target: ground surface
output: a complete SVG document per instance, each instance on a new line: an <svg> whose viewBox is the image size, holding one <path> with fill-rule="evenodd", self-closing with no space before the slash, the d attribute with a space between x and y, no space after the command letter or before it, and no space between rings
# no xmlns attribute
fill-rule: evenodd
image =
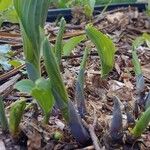
<svg viewBox="0 0 150 150"><path fill-rule="evenodd" d="M130 8L121 8L96 16L93 20L94 25L112 38L117 48L117 51L115 57L115 67L106 80L102 80L100 77L100 67L99 63L100 61L95 48L94 44L87 64L85 78L85 96L88 113L86 117L86 121L88 124L92 124L95 118L97 120L95 128L96 135L100 141L103 148L105 149L103 137L107 133L112 115L113 100L112 99L114 95L118 96L123 104L127 103L132 107L135 100L135 78L133 70L133 66L131 60L131 51L132 41L137 37L141 35L145 32L150 33L150 20L145 12L141 13L135 8L134 9ZM35 114L34 110L30 109L26 111L21 124L21 128L28 138L27 144L29 149L50 149L59 150L81 149L78 143L75 142L59 112L54 114L50 117L49 124L45 126L40 122L43 118L40 112ZM0 73L0 92L4 99L7 113L8 113L10 104L21 97L25 97L30 104L32 98L24 93L20 93L13 89L13 85L19 80L27 77L25 73L24 65L22 65L17 68L12 67L9 71L1 70ZM75 103L74 96L75 83L83 53L84 47L87 42L83 42L74 50L70 56L62 58L62 73L70 98ZM18 59L23 59L21 36L18 25L14 25L6 24L0 30L0 44L11 44L14 54L13 58ZM145 91L149 91L150 87L150 49L144 45L138 49L138 55L141 61L142 68L146 84ZM66 31L64 38L65 40L76 35L84 34L84 28L86 23L82 21L80 25L67 24ZM0 132L0 150L2 146L7 149L5 150L24 148L22 144L22 146L14 144L14 143L9 135L5 135ZM45 27L45 31L49 36L53 44L59 28L53 23L47 23ZM144 141L145 146L142 146L142 149L150 149L150 132L146 131L142 136L141 140ZM54 131L58 131L63 134L63 138L59 141L56 141L53 137ZM94 149L93 145L92 145L84 149ZM44 66L42 73L46 76ZM127 117L123 114L124 122ZM74 18L75 21L78 18Z"/></svg>

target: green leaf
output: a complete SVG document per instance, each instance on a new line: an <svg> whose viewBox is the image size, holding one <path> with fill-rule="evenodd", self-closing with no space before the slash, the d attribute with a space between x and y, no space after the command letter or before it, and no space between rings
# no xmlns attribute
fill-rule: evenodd
<svg viewBox="0 0 150 150"><path fill-rule="evenodd" d="M134 71L137 76L142 74L141 67L137 54L135 50L132 50L132 60L134 67Z"/></svg>
<svg viewBox="0 0 150 150"><path fill-rule="evenodd" d="M150 121L150 107L148 108L147 109L144 113L143 113L138 121L137 121L135 126L131 132L133 135L133 136L138 137L142 136L141 135L144 131L148 125Z"/></svg>
<svg viewBox="0 0 150 150"><path fill-rule="evenodd" d="M45 119L45 123L48 123L49 115L52 110L54 103L54 98L52 94L50 85L50 81L43 78L38 79L35 83L35 87L32 90L32 91L31 95L35 98L42 109L44 113L45 117L46 121Z"/></svg>
<svg viewBox="0 0 150 150"><path fill-rule="evenodd" d="M14 67L16 68L17 67L23 64L18 60L11 60L13 61L9 61L9 65L10 64Z"/></svg>
<svg viewBox="0 0 150 150"><path fill-rule="evenodd" d="M64 45L63 49L63 53L65 56L69 56L71 52L81 41L85 40L86 36L84 35L79 35L81 36L77 36L69 39Z"/></svg>
<svg viewBox="0 0 150 150"><path fill-rule="evenodd" d="M39 77L40 79L40 73L38 69L36 68L34 64L27 61L26 62L26 69L28 73L28 78L32 80L34 83Z"/></svg>
<svg viewBox="0 0 150 150"><path fill-rule="evenodd" d="M84 52L84 55L82 61L80 65L80 69L77 80L75 94L75 98L77 102L77 105L79 113L81 117L84 117L86 112L86 108L84 94L84 75L85 77L84 73L85 69L88 56L88 53L89 51L87 47Z"/></svg>
<svg viewBox="0 0 150 150"><path fill-rule="evenodd" d="M67 115L69 115L65 112L69 112L68 111L66 106L69 98L68 97L67 90L66 92L65 86L62 79L59 68L58 64L56 60L53 52L49 43L48 39L46 37L43 42L43 54L46 68L48 75L50 79L51 85L52 88L51 88L56 102L60 110L61 109L63 113L64 114L65 114L64 116L67 121L68 116L67 118Z"/></svg>
<svg viewBox="0 0 150 150"><path fill-rule="evenodd" d="M12 0L0 0L0 12L5 10L8 9L9 6L12 5Z"/></svg>
<svg viewBox="0 0 150 150"><path fill-rule="evenodd" d="M13 103L10 110L9 124L9 128L10 132L13 136L17 136L19 134L20 130L19 125L21 121L26 105L26 103L24 99L20 99L22 100L19 100Z"/></svg>
<svg viewBox="0 0 150 150"><path fill-rule="evenodd" d="M14 8L12 8L14 7L10 8L5 12L3 14L3 22L7 22L5 21L13 23L18 23L19 21L18 22L18 17L16 12Z"/></svg>
<svg viewBox="0 0 150 150"><path fill-rule="evenodd" d="M104 77L113 69L114 63L115 58L114 58L116 49L111 39L105 35L101 32L99 31L94 27L90 25L87 25L86 28L86 33L87 35L90 39L95 45L97 49L101 62L102 72L101 76Z"/></svg>
<svg viewBox="0 0 150 150"><path fill-rule="evenodd" d="M145 37L142 36L138 37L134 40L132 46L133 44L134 51L136 49L143 44L144 44L145 39L143 38Z"/></svg>
<svg viewBox="0 0 150 150"><path fill-rule="evenodd" d="M51 83L52 90L53 89L55 89L60 95L61 99L65 102L69 101L68 100L68 95L63 82L60 72L59 67L57 63L56 59L49 43L48 39L46 37L43 42L43 53L46 69L50 79Z"/></svg>
<svg viewBox="0 0 150 150"><path fill-rule="evenodd" d="M31 94L31 92L35 85L34 82L28 79L24 80L22 80L16 83L14 87L15 88L21 92L25 92L26 93Z"/></svg>
<svg viewBox="0 0 150 150"><path fill-rule="evenodd" d="M31 74L32 71L28 72L30 78L34 81L40 77L40 67L41 41L40 28L44 29L45 20L46 22L47 13L49 6L49 1L47 0L13 0L15 8L19 18L23 39L24 52L25 56L27 62L33 65L34 66L29 68L32 69L34 69L33 72L38 74L35 74L35 79L33 74ZM35 71L36 70L38 71Z"/></svg>
<svg viewBox="0 0 150 150"><path fill-rule="evenodd" d="M7 117L6 117L4 105L3 99L0 95L0 123L1 127L4 132L8 131L8 124Z"/></svg>
<svg viewBox="0 0 150 150"><path fill-rule="evenodd" d="M14 0L1 0L0 3L0 27L4 21L5 22L18 23L18 19L15 9L14 9L12 1Z"/></svg>
<svg viewBox="0 0 150 150"><path fill-rule="evenodd" d="M89 140L89 135L87 131L82 124L81 118L80 118L75 109L69 100L69 98L63 82L60 72L59 67L56 60L54 56L54 54L50 46L50 44L47 38L45 38L43 42L43 52L45 64L48 75L50 79L52 91L55 100L57 105L62 112L63 116L69 125L70 129L71 127L71 132L78 142L84 145L85 143L86 145ZM78 131L80 132L77 132Z"/></svg>
<svg viewBox="0 0 150 150"><path fill-rule="evenodd" d="M143 36L148 47L150 48L150 34L144 33Z"/></svg>
<svg viewBox="0 0 150 150"><path fill-rule="evenodd" d="M59 31L57 35L55 46L55 53L57 60L58 64L60 64L62 54L63 48L63 43L62 45L64 31L65 29L65 25L66 23L64 18L61 18L60 24Z"/></svg>

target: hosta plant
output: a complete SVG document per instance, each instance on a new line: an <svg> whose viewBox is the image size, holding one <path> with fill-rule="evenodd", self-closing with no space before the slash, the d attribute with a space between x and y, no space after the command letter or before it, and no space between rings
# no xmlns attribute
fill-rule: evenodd
<svg viewBox="0 0 150 150"><path fill-rule="evenodd" d="M46 19L46 15L48 10L49 2L46 0L37 1L39 0L14 0L14 5L16 10L19 17L22 35L23 39L24 53L26 60L26 66L28 74L30 80L22 80L14 86L20 91L29 93L37 102L42 109L45 116L45 122L47 122L55 101L56 106L60 109L66 122L70 128L71 132L77 141L78 142L83 145L88 145L91 141L89 133L86 128L83 124L81 118L72 102L70 100L62 78L59 66L61 59L62 54L69 55L72 49L79 43L85 39L85 35L74 37L68 40L67 43L63 46L62 38L63 36L65 24L65 20L62 18L60 22L60 29L56 41L54 48L47 38L44 33L44 24ZM95 44L99 55L101 59L102 71L102 77L106 76L112 70L114 63L114 58L115 48L113 43L110 38L105 35L92 26L88 25L86 28L86 33L91 41ZM88 52L87 49L84 54L83 61L81 64L81 73L79 73L78 81L79 85L82 90L82 93L79 94L83 96L83 74L85 68L85 64ZM40 63L41 54L43 54L44 64L45 62L46 71L48 75L48 79L41 78Z"/></svg>
<svg viewBox="0 0 150 150"><path fill-rule="evenodd" d="M20 21L21 28L24 44L24 52L26 59L27 69L29 76L29 77L33 82L33 84L36 84L37 80L40 76L40 66L39 68L40 56L41 50L43 50L44 59L46 67L47 72L49 76L49 92L52 92L53 95L57 106L61 110L66 121L71 129L71 131L74 136L78 142L84 145L90 144L89 143L90 138L87 131L83 125L81 119L77 113L74 107L70 101L68 95L61 77L58 62L48 40L45 36L43 31L43 27L48 9L48 1L46 0L37 1L29 0L23 1L25 0L14 0L14 4L18 14ZM39 99L39 95L35 94L32 96L36 96L37 101L40 101L40 105L42 106L42 102L46 104L46 103L48 99L41 100L41 96ZM44 90L47 92L46 86L44 84ZM32 93L33 95L33 89L32 91L31 95ZM30 17L28 17L29 15L30 13ZM38 90L39 86L36 90ZM40 87L41 88L41 84Z"/></svg>
<svg viewBox="0 0 150 150"><path fill-rule="evenodd" d="M24 80L19 81L21 82L16 83L15 88L22 92L28 93L29 94L34 98L35 98L42 110L44 115L44 122L47 123L48 123L49 117L53 107L54 103L54 99L52 93L50 89L51 89L50 85L50 81L43 78L40 78L36 80L35 83L32 81L28 79Z"/></svg>

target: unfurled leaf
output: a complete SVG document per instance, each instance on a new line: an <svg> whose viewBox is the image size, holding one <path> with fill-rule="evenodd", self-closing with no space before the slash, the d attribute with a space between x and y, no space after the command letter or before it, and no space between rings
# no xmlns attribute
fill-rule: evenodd
<svg viewBox="0 0 150 150"><path fill-rule="evenodd" d="M144 131L148 125L150 121L150 107L148 108L147 109L141 116L138 121L137 121L135 126L131 132L134 137L138 137L141 136L141 135Z"/></svg>
<svg viewBox="0 0 150 150"><path fill-rule="evenodd" d="M49 116L52 110L54 103L54 98L52 94L50 85L50 81L43 78L38 79L35 83L35 87L32 90L32 91L31 95L35 98L42 109L44 113L45 117L44 121L46 122L44 123L48 123Z"/></svg>
<svg viewBox="0 0 150 150"><path fill-rule="evenodd" d="M39 77L40 79L40 73L38 69L36 68L34 64L27 61L26 61L25 65L26 63L26 69L28 74L28 78L32 80L34 83Z"/></svg>
<svg viewBox="0 0 150 150"><path fill-rule="evenodd" d="M35 81L36 79L40 78L40 57L41 51L40 53L41 47L41 41L40 28L44 29L45 20L46 22L47 13L49 5L49 1L47 0L13 0L14 4L14 6L18 15L20 22L21 29L23 38L24 54L25 54L26 62L31 65L27 67L28 74L31 80ZM29 72L28 70L29 68L30 70ZM33 72L32 70L33 68Z"/></svg>
<svg viewBox="0 0 150 150"><path fill-rule="evenodd" d="M45 38L45 40L43 42L43 54L46 68L48 75L50 79L51 85L51 89L53 93L56 103L61 111L62 111L64 116L67 121L68 117L68 113L67 113L68 111L67 104L66 104L69 98L68 99L68 95L63 82L60 72L58 64L55 57L54 53L51 48L51 47L47 38Z"/></svg>
<svg viewBox="0 0 150 150"><path fill-rule="evenodd" d="M86 112L85 100L84 95L84 73L86 65L86 63L88 55L88 48L86 48L84 54L80 67L80 69L77 80L76 85L75 96L76 102L77 100L77 105L79 113L81 117L84 117Z"/></svg>
<svg viewBox="0 0 150 150"><path fill-rule="evenodd" d="M18 19L15 9L14 9L12 1L14 0L1 0L0 3L0 27L2 23L5 22L18 23Z"/></svg>
<svg viewBox="0 0 150 150"><path fill-rule="evenodd" d="M46 69L50 79L52 89L55 89L60 95L60 96L64 102L67 102L69 98L68 99L68 95L63 82L60 72L59 67L56 60L54 53L51 48L51 47L47 38L45 38L43 42L43 52L45 63Z"/></svg>
<svg viewBox="0 0 150 150"><path fill-rule="evenodd" d="M99 31L94 27L90 25L87 25L86 28L86 33L87 35L90 39L95 45L97 49L101 62L102 72L101 76L104 77L113 69L114 63L115 58L114 58L116 49L111 39L105 35L101 32Z"/></svg>
<svg viewBox="0 0 150 150"><path fill-rule="evenodd" d="M14 87L15 88L21 92L25 92L26 93L31 94L32 90L33 89L35 85L34 82L28 79L24 80L22 80L16 83Z"/></svg>
<svg viewBox="0 0 150 150"><path fill-rule="evenodd" d="M19 125L21 121L26 105L26 104L25 100L21 99L22 100L19 100L13 103L10 110L9 124L9 128L10 132L13 136L17 136L19 134L20 130Z"/></svg>
<svg viewBox="0 0 150 150"><path fill-rule="evenodd" d="M64 18L61 18L60 23L59 31L57 35L55 46L55 53L58 64L60 64L62 54L63 50L63 45L62 40L63 42L63 36L65 28L65 25L66 23Z"/></svg>
<svg viewBox="0 0 150 150"><path fill-rule="evenodd" d="M0 95L0 124L3 131L6 132L8 131L8 124L7 117L6 117L4 105L3 99Z"/></svg>
<svg viewBox="0 0 150 150"><path fill-rule="evenodd" d="M71 51L82 41L85 40L86 36L84 35L79 35L81 36L77 36L69 39L64 45L63 50L63 54L66 56L70 55Z"/></svg>
<svg viewBox="0 0 150 150"><path fill-rule="evenodd" d="M9 8L8 7L12 5L12 0L0 0L0 12L5 10Z"/></svg>

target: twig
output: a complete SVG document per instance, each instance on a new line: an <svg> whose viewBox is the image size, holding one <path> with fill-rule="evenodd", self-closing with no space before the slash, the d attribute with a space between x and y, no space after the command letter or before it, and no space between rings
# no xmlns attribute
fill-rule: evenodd
<svg viewBox="0 0 150 150"><path fill-rule="evenodd" d="M80 149L75 149L78 150L94 150L94 146L93 145Z"/></svg>
<svg viewBox="0 0 150 150"><path fill-rule="evenodd" d="M99 147L99 142L94 130L94 127L91 125L89 125L89 129L88 127L93 143L95 148L95 150L101 150L100 145Z"/></svg>
<svg viewBox="0 0 150 150"><path fill-rule="evenodd" d="M95 150L103 150L100 148L100 144L98 139L95 133L94 128L96 125L97 121L96 110L95 106L91 103L90 103L94 110L94 120L92 125L90 124L88 125L84 119L83 122L83 123L87 129L88 129L93 142L93 144L95 148Z"/></svg>

